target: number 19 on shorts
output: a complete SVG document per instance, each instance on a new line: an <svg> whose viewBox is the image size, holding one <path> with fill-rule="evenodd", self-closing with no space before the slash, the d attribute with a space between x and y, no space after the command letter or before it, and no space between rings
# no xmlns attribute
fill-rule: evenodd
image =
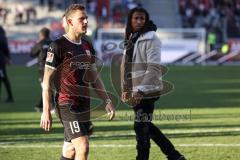
<svg viewBox="0 0 240 160"><path fill-rule="evenodd" d="M80 131L80 129L78 121L71 121L73 122L69 122L71 130L73 134L75 133L79 133Z"/></svg>

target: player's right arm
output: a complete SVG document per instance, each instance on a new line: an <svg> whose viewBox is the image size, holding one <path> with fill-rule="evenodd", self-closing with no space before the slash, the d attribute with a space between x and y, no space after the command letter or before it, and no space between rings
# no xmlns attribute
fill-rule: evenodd
<svg viewBox="0 0 240 160"><path fill-rule="evenodd" d="M53 91L52 83L53 81L53 77L55 73L57 66L58 68L59 62L58 55L59 51L57 46L56 43L53 42L50 46L48 50L47 55L45 66L43 81L42 86L43 107L43 111L42 113L40 125L45 131L50 131L52 123L52 119L50 111L51 110Z"/></svg>
<svg viewBox="0 0 240 160"><path fill-rule="evenodd" d="M52 68L45 67L44 74L44 76L42 85L42 89L43 105L43 110L41 118L40 126L46 131L50 131L52 124L51 110L52 100L53 91L51 85L52 78L55 70L51 69Z"/></svg>

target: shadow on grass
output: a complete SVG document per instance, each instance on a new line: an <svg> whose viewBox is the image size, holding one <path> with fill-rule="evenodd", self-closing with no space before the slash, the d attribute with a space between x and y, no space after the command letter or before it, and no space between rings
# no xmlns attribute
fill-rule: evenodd
<svg viewBox="0 0 240 160"><path fill-rule="evenodd" d="M239 125L237 124L228 124L230 125L222 124L210 124L204 123L192 124L182 123L180 124L168 124L156 125L161 129L170 129L173 131L175 130L173 129L184 130L201 129L201 131L204 131L204 129L220 129L218 128L224 129L222 128L229 129L239 127ZM34 128L11 128L1 129L0 132L0 138L1 136L2 135L15 136L24 135L28 136L29 135L44 135L49 136L37 125L35 126L32 127ZM132 123L128 125L121 125L99 126L95 126L94 131L97 135L98 132L106 132L106 134L110 134L108 132L114 133L112 132L118 133L119 131L123 132L123 131L127 132L128 131L133 132L133 125ZM59 134L63 133L63 128L61 127L53 127L52 132L51 130L50 134ZM231 133L230 130L229 132L225 132L227 133ZM176 136L178 135L180 134L176 134Z"/></svg>
<svg viewBox="0 0 240 160"><path fill-rule="evenodd" d="M192 137L190 138L201 137L209 137L234 136L238 136L240 135L240 131L226 131L224 132L213 132L195 133L179 133L175 134L173 133L169 133L165 134L167 137L172 138L185 138ZM41 138L19 138L10 140L6 140L4 139L0 141L0 143L10 143L8 144L15 143L47 143L63 141L63 138L56 138L48 137L44 138L40 137ZM113 135L94 135L90 137L90 141L92 140L97 141L114 140L119 141L129 139L135 140L135 135L133 134L119 134L121 135L115 134L111 134Z"/></svg>

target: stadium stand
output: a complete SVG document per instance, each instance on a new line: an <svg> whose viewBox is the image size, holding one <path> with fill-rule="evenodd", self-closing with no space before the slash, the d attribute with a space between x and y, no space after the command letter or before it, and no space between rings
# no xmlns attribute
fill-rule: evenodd
<svg viewBox="0 0 240 160"><path fill-rule="evenodd" d="M231 61L238 61L238 58L235 57L239 55L236 52L236 47L234 48L231 46L239 46L240 30L239 25L240 21L239 17L240 17L240 0L230 0L226 1L222 0L179 0L178 3L179 13L181 17L182 28L197 28L202 27L206 29L207 33L207 45L208 43L207 55L204 55L197 60L196 63L200 63L204 62L208 60L216 60L216 57L220 58L219 62L224 63ZM223 54L223 47L228 48ZM229 53L231 55L224 55ZM239 50L240 48L238 47L237 50ZM213 52L211 51L216 50ZM221 64L217 63L215 64Z"/></svg>
<svg viewBox="0 0 240 160"><path fill-rule="evenodd" d="M166 63L173 63L178 64L182 63L203 64L214 61L228 54L240 49L240 31L239 27L240 21L240 0L234 0L165 0L161 1L157 0L153 0L150 2L143 0L118 0L114 1L106 0L65 0L61 1L57 0L44 1L40 0L21 0L21 4L16 0L12 0L6 1L0 0L0 24L6 29L14 64L20 64L25 63L31 59L27 54L36 41L38 31L43 27L48 27L52 29L52 38L56 38L64 32L61 26L61 18L66 7L71 3L81 3L85 4L87 9L90 14L89 19L89 32L100 53L99 44L102 40L97 37L98 30L107 29L114 34L114 28L124 28L126 21L126 14L129 9L138 6L142 6L150 12L151 17L157 24L159 33L161 30L164 34L158 34L163 41L163 63L168 55ZM195 48L188 47L182 43L180 46L178 42L187 42L194 44ZM238 62L238 53L232 57L225 62L234 61ZM170 37L173 36L175 37L169 40L165 37ZM182 47L181 54L177 55ZM108 62L111 57L107 56ZM100 57L104 54L99 53ZM196 36L193 39L192 35ZM178 32L177 34L174 30Z"/></svg>

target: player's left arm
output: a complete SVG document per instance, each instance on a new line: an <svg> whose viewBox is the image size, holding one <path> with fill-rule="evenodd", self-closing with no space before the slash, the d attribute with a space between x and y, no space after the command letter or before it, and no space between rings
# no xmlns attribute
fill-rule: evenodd
<svg viewBox="0 0 240 160"><path fill-rule="evenodd" d="M110 120L112 120L115 116L115 108L111 100L108 95L104 85L101 79L97 70L96 64L94 63L92 63L89 72L91 79L91 84L100 98L104 100L106 104L106 107L105 107L108 114Z"/></svg>

